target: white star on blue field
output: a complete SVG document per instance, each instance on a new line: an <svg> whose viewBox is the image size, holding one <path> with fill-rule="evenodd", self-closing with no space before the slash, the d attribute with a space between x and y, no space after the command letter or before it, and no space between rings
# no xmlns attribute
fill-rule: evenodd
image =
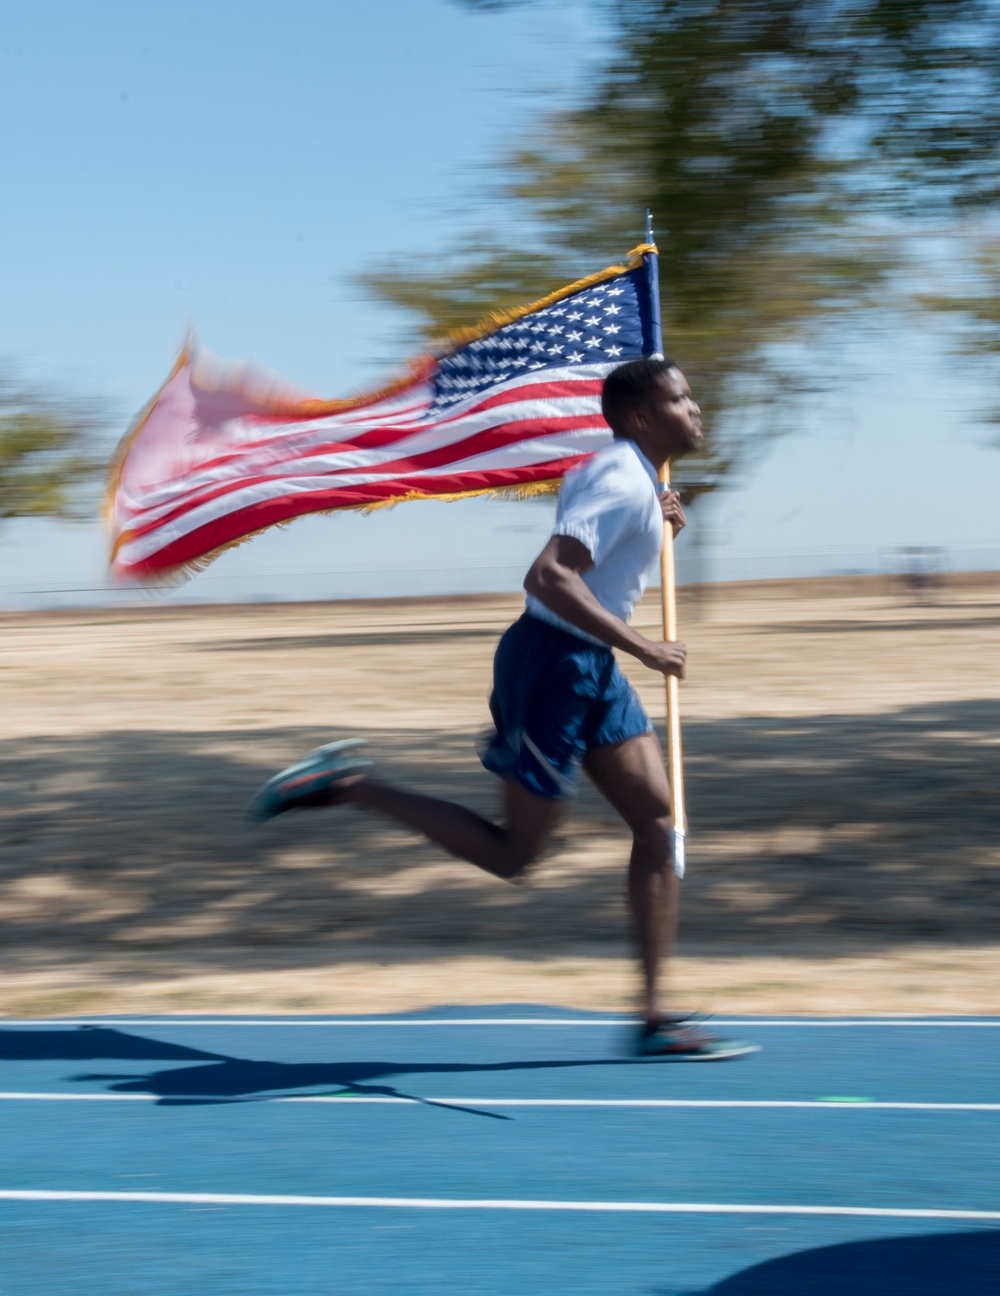
<svg viewBox="0 0 1000 1296"><path fill-rule="evenodd" d="M614 364L643 355L641 311L644 271L640 268L583 290L497 329L494 333L465 345L441 360L434 381L434 400L430 412L439 412L507 380L534 371L571 365Z"/></svg>

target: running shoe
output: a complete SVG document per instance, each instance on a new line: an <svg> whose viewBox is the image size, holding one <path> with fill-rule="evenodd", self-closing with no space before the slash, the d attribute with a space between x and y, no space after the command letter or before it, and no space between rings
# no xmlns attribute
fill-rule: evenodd
<svg viewBox="0 0 1000 1296"><path fill-rule="evenodd" d="M745 1056L759 1051L759 1045L721 1037L699 1026L683 1024L674 1021L646 1024L641 1028L634 1053L639 1060L674 1061L721 1061Z"/></svg>
<svg viewBox="0 0 1000 1296"><path fill-rule="evenodd" d="M373 761L353 755L353 750L365 744L365 739L349 739L321 746L296 763L285 769L264 784L251 801L246 813L249 819L265 821L292 809L316 807L330 804L335 798L337 782L370 766Z"/></svg>

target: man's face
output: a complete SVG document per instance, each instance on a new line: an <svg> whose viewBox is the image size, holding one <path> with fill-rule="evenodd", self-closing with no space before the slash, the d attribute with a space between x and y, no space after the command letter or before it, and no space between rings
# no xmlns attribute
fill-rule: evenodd
<svg viewBox="0 0 1000 1296"><path fill-rule="evenodd" d="M637 413L647 435L655 439L655 445L669 457L678 456L698 448L703 440L700 409L692 396L687 380L679 369L671 369L661 377L645 403Z"/></svg>

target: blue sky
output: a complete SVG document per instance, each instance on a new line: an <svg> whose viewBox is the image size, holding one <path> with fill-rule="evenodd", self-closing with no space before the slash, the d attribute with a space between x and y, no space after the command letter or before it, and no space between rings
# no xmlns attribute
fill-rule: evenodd
<svg viewBox="0 0 1000 1296"><path fill-rule="evenodd" d="M365 300L349 278L388 251L433 253L475 226L486 183L485 161L516 141L547 100L580 80L602 39L587 5L566 3L478 15L443 0L304 0L157 4L108 0L86 5L36 0L7 9L0 33L0 114L5 195L0 207L0 362L107 398L121 428L160 384L189 325L208 348L230 359L251 358L323 396L343 396L380 380L403 359L403 320ZM774 447L711 511L712 571L719 576L836 570L905 543L1000 551L1000 458L971 414L985 393L944 359L944 344L919 317L889 317L861 339L830 350L843 384L802 409L799 429ZM324 597L332 594L517 587L519 572L544 541L550 517L547 506L474 501L453 505L407 505L375 516L304 520L223 558L185 593L203 597ZM43 591L95 588L104 576L100 528L24 523L4 528L0 603L72 598Z"/></svg>

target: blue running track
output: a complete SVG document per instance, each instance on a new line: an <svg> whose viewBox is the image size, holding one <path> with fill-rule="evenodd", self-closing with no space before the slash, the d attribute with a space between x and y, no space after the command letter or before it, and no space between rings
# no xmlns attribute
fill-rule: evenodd
<svg viewBox="0 0 1000 1296"><path fill-rule="evenodd" d="M423 1296L708 1296L888 1296L997 1296L1000 1291L1000 1019L747 1019L715 1023L723 1033L759 1043L763 1051L745 1060L704 1065L627 1062L631 1028L622 1021L544 1007L440 1010L394 1018L318 1019L175 1018L0 1023L0 1296Z"/></svg>

